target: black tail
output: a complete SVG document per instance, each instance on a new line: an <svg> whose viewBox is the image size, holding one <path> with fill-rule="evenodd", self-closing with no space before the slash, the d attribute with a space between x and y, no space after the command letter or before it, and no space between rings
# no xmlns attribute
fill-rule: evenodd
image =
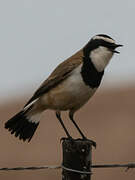
<svg viewBox="0 0 135 180"><path fill-rule="evenodd" d="M23 141L28 140L28 142L30 141L34 134L39 124L39 122L34 122L30 121L30 120L29 116L28 118L25 111L22 111L20 112L5 123L5 128L9 130L12 133L10 134L15 134L15 137L19 137L20 141L22 139Z"/></svg>

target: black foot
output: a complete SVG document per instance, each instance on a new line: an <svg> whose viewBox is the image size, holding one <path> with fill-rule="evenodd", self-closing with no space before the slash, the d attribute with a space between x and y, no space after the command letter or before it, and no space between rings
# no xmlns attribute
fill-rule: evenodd
<svg viewBox="0 0 135 180"><path fill-rule="evenodd" d="M73 141L73 139L70 135L69 137L63 137L60 139L60 143L65 140L68 140Z"/></svg>
<svg viewBox="0 0 135 180"><path fill-rule="evenodd" d="M68 137L63 137L60 139L60 143L65 140L69 140L73 142L76 141L80 140L89 141L94 148L96 149L97 145L95 141L92 140L85 137L84 137L81 139L82 138L74 139L70 136Z"/></svg>
<svg viewBox="0 0 135 180"><path fill-rule="evenodd" d="M96 150L97 145L96 142L90 139L88 139L85 137L84 136L83 140L89 141Z"/></svg>

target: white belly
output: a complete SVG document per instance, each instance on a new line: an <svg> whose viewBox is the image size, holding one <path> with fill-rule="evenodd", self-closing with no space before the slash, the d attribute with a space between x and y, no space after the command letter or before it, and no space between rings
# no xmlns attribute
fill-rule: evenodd
<svg viewBox="0 0 135 180"><path fill-rule="evenodd" d="M42 101L48 108L58 110L68 110L72 109L76 110L78 109L88 101L91 96L95 93L96 89L96 88L93 89L88 86L84 85L86 84L84 83L80 73L81 69L81 65L73 71L71 76L70 76L64 81L51 90L46 94L43 96Z"/></svg>

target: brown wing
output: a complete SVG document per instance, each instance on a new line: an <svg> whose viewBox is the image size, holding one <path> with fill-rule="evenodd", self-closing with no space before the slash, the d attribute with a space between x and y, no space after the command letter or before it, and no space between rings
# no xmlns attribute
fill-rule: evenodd
<svg viewBox="0 0 135 180"><path fill-rule="evenodd" d="M79 51L75 54L63 62L59 65L57 67L51 74L41 85L37 91L36 91L32 97L27 103L24 107L25 107L33 101L49 91L49 90L53 88L68 77L72 71L74 69L82 63L83 51L81 50Z"/></svg>

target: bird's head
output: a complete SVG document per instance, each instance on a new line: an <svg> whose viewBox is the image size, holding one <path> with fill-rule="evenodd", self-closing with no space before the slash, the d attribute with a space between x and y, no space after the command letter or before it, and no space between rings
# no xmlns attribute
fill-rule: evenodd
<svg viewBox="0 0 135 180"><path fill-rule="evenodd" d="M114 39L113 39L107 35L101 34L94 36L86 45L83 49L84 55L85 57L89 57L92 62L96 68L99 72L103 71L104 69L107 65L112 57L114 53L120 53L115 49L122 46L123 45L117 44L116 44Z"/></svg>

